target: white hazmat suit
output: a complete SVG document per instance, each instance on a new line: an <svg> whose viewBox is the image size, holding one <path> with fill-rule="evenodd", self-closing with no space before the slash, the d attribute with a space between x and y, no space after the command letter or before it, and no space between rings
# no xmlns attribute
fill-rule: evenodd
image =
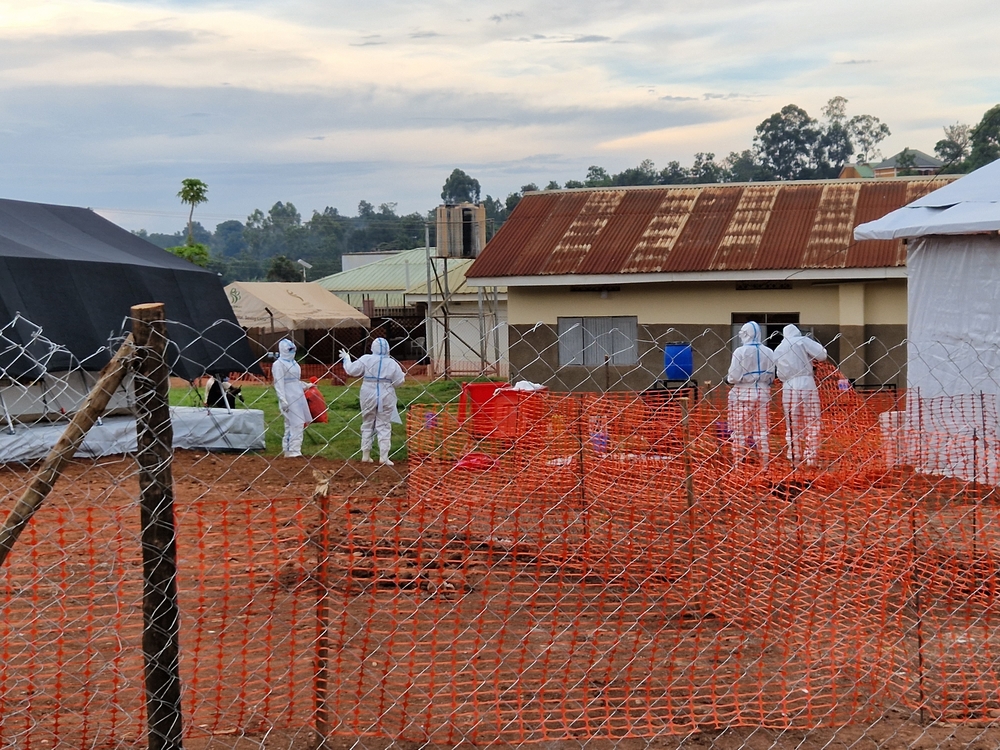
<svg viewBox="0 0 1000 750"><path fill-rule="evenodd" d="M734 447L734 457L737 462L745 460L749 452L755 448L759 453L762 467L766 467L769 461L769 421L770 389L775 377L775 353L762 343L761 328L756 322L750 321L741 328L739 335L742 345L734 351L727 378L731 386L728 399L728 419Z"/></svg>
<svg viewBox="0 0 1000 750"><path fill-rule="evenodd" d="M789 324L783 328L784 339L775 350L777 375L783 384L782 399L786 423L786 455L793 464L803 463L809 466L816 466L820 439L821 415L820 396L813 376L813 362L826 360L827 353L824 347L814 340L803 335L795 325Z"/></svg>
<svg viewBox="0 0 1000 750"><path fill-rule="evenodd" d="M352 377L363 377L360 393L360 402L362 418L361 437L362 461L371 462L370 452L373 442L373 435L377 435L381 464L392 465L390 458L391 428L392 423L402 423L398 412L395 388L404 382L405 377L401 366L389 354L389 343L383 338L377 338L371 344L371 353L352 361L348 352L341 351L345 372Z"/></svg>
<svg viewBox="0 0 1000 750"><path fill-rule="evenodd" d="M311 419L301 380L301 369L295 358L296 348L294 342L283 338L278 344L279 356L272 364L272 377L279 404L279 408L284 420L283 455L287 458L300 457L303 438L304 429Z"/></svg>

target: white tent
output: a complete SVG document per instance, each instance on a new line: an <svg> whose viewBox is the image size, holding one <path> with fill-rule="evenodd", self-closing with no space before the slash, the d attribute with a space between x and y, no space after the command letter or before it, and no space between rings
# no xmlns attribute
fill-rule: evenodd
<svg viewBox="0 0 1000 750"><path fill-rule="evenodd" d="M226 293L238 321L243 328L277 332L309 329L370 328L370 321L368 317L315 282L233 282L226 287Z"/></svg>
<svg viewBox="0 0 1000 750"><path fill-rule="evenodd" d="M1000 161L996 161L879 219L856 227L854 235L857 240L907 239L908 312L907 414L887 418L905 433L905 462L917 464L922 470L1000 484L997 401L1000 390L1000 236Z"/></svg>
<svg viewBox="0 0 1000 750"><path fill-rule="evenodd" d="M919 238L934 235L963 235L1000 230L1000 159L977 170L894 211L877 220L859 225L854 232L855 240L881 240Z"/></svg>

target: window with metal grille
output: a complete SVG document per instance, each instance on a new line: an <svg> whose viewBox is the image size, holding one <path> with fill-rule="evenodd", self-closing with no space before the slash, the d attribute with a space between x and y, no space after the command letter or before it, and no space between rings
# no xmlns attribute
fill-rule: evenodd
<svg viewBox="0 0 1000 750"><path fill-rule="evenodd" d="M633 316L606 316L602 317L558 317L559 357L560 366L580 365L591 367L604 365L606 361L613 365L633 365L637 363L637 318Z"/></svg>

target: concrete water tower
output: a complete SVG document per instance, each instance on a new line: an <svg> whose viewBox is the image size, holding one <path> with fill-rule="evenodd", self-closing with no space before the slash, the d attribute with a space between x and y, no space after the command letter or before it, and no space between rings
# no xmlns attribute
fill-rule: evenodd
<svg viewBox="0 0 1000 750"><path fill-rule="evenodd" d="M485 206L481 204L464 203L440 205L436 211L436 247L438 257L465 258L476 258L486 243L486 215Z"/></svg>

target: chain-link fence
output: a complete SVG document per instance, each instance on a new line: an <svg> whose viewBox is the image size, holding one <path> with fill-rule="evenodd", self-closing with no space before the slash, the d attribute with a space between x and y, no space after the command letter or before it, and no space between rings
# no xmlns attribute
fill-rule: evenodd
<svg viewBox="0 0 1000 750"><path fill-rule="evenodd" d="M303 381L315 376L300 458L285 458L283 409L269 381L272 358L250 372L171 382L172 480L176 557L181 721L190 747L341 747L384 748L395 742L445 747L549 741L576 748L614 741L637 747L933 747L1000 746L1000 539L996 382L966 393L924 398L905 388L906 343L864 342L879 362L850 379L834 364L861 355L825 340L834 361L816 363L818 415L815 456L808 452L812 416L786 418L781 384L743 400L723 381L736 344L712 332L680 338L676 330L649 341L618 329L589 332L544 325L511 343L512 377L535 379L518 387L486 378L457 382L427 375L419 362L395 392L403 423L393 426L388 465L360 462L360 386L335 362L298 367ZM144 565L149 551L141 423L143 378L133 368L14 545L0 572L5 594L0 619L0 745L24 747L145 747L148 682L144 683ZM56 366L43 332L20 319L0 332L0 362L17 363L0 378L0 474L9 513L98 380L85 361ZM105 363L121 344L115 338L94 360Z"/></svg>

